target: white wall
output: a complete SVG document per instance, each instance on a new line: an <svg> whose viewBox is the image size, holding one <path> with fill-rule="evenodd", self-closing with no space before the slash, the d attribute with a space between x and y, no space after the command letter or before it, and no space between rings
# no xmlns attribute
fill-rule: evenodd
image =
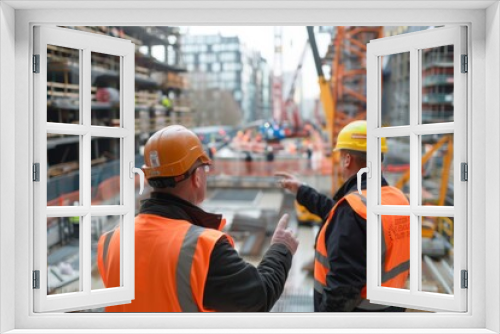
<svg viewBox="0 0 500 334"><path fill-rule="evenodd" d="M15 170L14 140L15 117L11 117L15 111L14 101L15 55L15 12L10 6L0 2L0 103L0 246L1 250L0 265L0 307L0 333L14 328L14 289L15 285L14 276L14 253L14 237L15 217L14 192L15 188L14 177Z"/></svg>
<svg viewBox="0 0 500 334"><path fill-rule="evenodd" d="M491 220L494 224L487 224L486 235L486 242L493 251L489 254L487 254L486 277L492 277L492 275L499 275L500 267L500 250L498 241L500 233L499 223L500 221L500 200L499 196L500 182L500 130L500 119L499 115L500 109L500 96L497 91L491 89L486 91L486 136L487 140L485 153L486 157L485 172L488 181L485 188L487 196L485 205L486 215L486 219ZM486 87L499 87L500 75L500 65L499 61L500 53L500 5L497 3L487 8L486 19L486 70L492 74L486 77ZM498 302L500 298L500 283L489 281L486 287L486 297L487 305L493 305L494 307L486 308L486 327L495 332L500 332L500 310Z"/></svg>

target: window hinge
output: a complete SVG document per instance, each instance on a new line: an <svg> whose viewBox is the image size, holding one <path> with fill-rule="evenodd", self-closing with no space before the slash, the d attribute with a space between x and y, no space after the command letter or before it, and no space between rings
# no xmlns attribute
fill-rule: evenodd
<svg viewBox="0 0 500 334"><path fill-rule="evenodd" d="M33 181L38 182L40 181L40 164L38 163L34 163L33 166Z"/></svg>
<svg viewBox="0 0 500 334"><path fill-rule="evenodd" d="M461 73L468 73L468 56L466 55L461 55Z"/></svg>
<svg viewBox="0 0 500 334"><path fill-rule="evenodd" d="M466 163L461 163L461 181L468 181L468 164Z"/></svg>
<svg viewBox="0 0 500 334"><path fill-rule="evenodd" d="M468 271L466 270L461 270L461 288L463 289L467 289L468 287Z"/></svg>
<svg viewBox="0 0 500 334"><path fill-rule="evenodd" d="M33 278L32 276L33 282L33 286L32 284L33 289L40 289L40 271L38 270L34 270L33 273Z"/></svg>
<svg viewBox="0 0 500 334"><path fill-rule="evenodd" d="M33 73L40 73L40 55L36 54L34 55L33 56Z"/></svg>

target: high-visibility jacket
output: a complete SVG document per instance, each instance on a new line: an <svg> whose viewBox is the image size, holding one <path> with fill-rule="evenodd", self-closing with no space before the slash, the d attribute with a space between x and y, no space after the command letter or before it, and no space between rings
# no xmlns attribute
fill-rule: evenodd
<svg viewBox="0 0 500 334"><path fill-rule="evenodd" d="M218 230L197 226L185 220L172 219L150 214L139 214L135 220L135 299L129 304L107 307L106 312L207 312L203 305L204 288L209 268L209 262L212 251L217 241L224 236L233 245L231 237ZM120 230L116 229L101 236L98 245L98 265L100 274L106 288L120 286Z"/></svg>
<svg viewBox="0 0 500 334"><path fill-rule="evenodd" d="M408 216L402 216L382 215L383 237L381 241L382 247L382 286L398 288L403 288L409 275L410 243L410 224ZM339 204L346 201L353 210L362 218L366 220L367 215L366 202L366 190L363 190L361 195L357 192L353 192L345 196L338 201L331 211L325 223L322 227L317 238L315 254L314 275L315 280L314 287L318 293L323 294L327 283L326 279L332 265L327 254L325 235L326 231ZM409 205L407 198L399 189L389 186L383 186L381 190L382 205ZM366 284L361 291L361 297L366 299Z"/></svg>

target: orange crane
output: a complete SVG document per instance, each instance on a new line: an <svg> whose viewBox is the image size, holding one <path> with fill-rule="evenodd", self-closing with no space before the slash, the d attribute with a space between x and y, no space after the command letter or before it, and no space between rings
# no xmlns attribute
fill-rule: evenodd
<svg viewBox="0 0 500 334"><path fill-rule="evenodd" d="M337 134L347 124L355 120L366 119L366 45L370 40L383 37L383 27L358 27L354 26L344 27L337 27L326 55L320 59L315 40L313 27L308 26L307 30L315 62L320 88L320 95L325 113L328 133L330 140L331 147L335 146ZM332 154L332 193L336 191L343 182L338 164L338 156ZM325 79L322 66L330 63L331 70L330 80Z"/></svg>

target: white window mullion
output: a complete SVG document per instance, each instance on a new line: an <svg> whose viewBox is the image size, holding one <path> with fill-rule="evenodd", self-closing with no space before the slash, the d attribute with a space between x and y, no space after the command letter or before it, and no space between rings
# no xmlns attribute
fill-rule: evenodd
<svg viewBox="0 0 500 334"><path fill-rule="evenodd" d="M72 124L54 123L48 122L46 129L47 133L55 134L76 135L83 135L90 132L92 136L104 137L113 138L122 138L129 135L129 131L125 129L117 128L113 128L100 126L96 126Z"/></svg>
<svg viewBox="0 0 500 334"><path fill-rule="evenodd" d="M467 189L470 179L471 174L470 166L468 171L469 179L467 182L461 180L461 163L468 163L467 150L467 112L467 73L461 73L461 55L467 54L467 49L465 41L466 31L466 27L461 27L456 43L454 74L455 79L454 92L455 131L454 140L454 178L455 198L464 198L463 202L458 203L455 199L454 240L455 253L454 256L454 273L455 295L459 297L462 302L460 309L466 312L467 308L467 289L461 289L461 270L468 270L467 261L467 218ZM469 59L469 72L471 71L470 64L472 63ZM469 272L469 280L471 274Z"/></svg>
<svg viewBox="0 0 500 334"><path fill-rule="evenodd" d="M47 98L47 62L42 60L47 58L46 43L44 36L39 29L35 29L34 49L34 53L40 55L40 71L39 75L34 75L33 81L34 85L34 105L38 107L34 115L34 163L39 163L40 167L40 182L35 182L33 188L35 196L33 200L34 206L33 224L34 230L33 269L40 271L40 287L44 290L38 291L34 291L34 311L38 312L42 310L46 301L47 289L42 287L47 287L47 238L41 236L47 235L47 221L45 213L47 204L47 138L46 131L47 109L46 96Z"/></svg>
<svg viewBox="0 0 500 334"><path fill-rule="evenodd" d="M122 166L126 170L122 170L123 180L128 180L128 182L124 182L122 193L122 202L128 212L120 218L122 222L121 229L122 233L121 238L121 244L128 246L121 249L122 267L121 284L125 287L133 287L135 283L135 261L124 261L124 259L129 259L134 257L135 247L134 228L135 206L135 174L131 174L130 168L130 164L135 165L134 141L135 139L135 112L134 101L135 93L134 52L133 48L130 53L124 55L121 59L121 76L122 80L121 99L121 128L128 133L122 140L123 160ZM133 298L133 289L130 293L131 298ZM132 71L128 70L132 67Z"/></svg>
<svg viewBox="0 0 500 334"><path fill-rule="evenodd" d="M53 134L76 135L81 136L88 132L88 129L84 125L74 124L57 123L47 122L46 128L46 132ZM81 97L80 100L83 101L83 97ZM80 83L80 87L84 87L81 85ZM82 119L80 115L80 120ZM82 103L79 105L82 106ZM83 83L83 78L82 81Z"/></svg>
<svg viewBox="0 0 500 334"><path fill-rule="evenodd" d="M82 111L82 123L87 132L82 137L81 162L81 183L83 206L90 209L91 203L91 135L90 131L91 117L91 53L89 47L83 49L82 68L82 85L80 89L82 93L83 99L81 107ZM83 263L82 267L81 276L83 283L83 292L90 295L91 289L91 219L90 210L82 217L81 228L80 249L83 254L81 258Z"/></svg>
<svg viewBox="0 0 500 334"><path fill-rule="evenodd" d="M412 212L410 206L404 205L399 206L395 205L378 205L373 207L373 212L379 215L408 215Z"/></svg>
<svg viewBox="0 0 500 334"><path fill-rule="evenodd" d="M410 112L409 118L411 131L410 138L410 208L420 204L419 200L420 188L420 152L419 137L413 132L418 124L420 104L419 93L420 88L419 71L420 67L418 64L419 54L418 50L413 48L410 51ZM421 275L420 270L421 265L420 252L420 222L418 217L412 212L410 215L410 290L412 294L418 293L420 279Z"/></svg>
<svg viewBox="0 0 500 334"><path fill-rule="evenodd" d="M443 123L423 124L417 125L412 127L412 130L415 134L422 135L443 134L454 133L454 131L455 127L453 122L448 122L450 123ZM419 104L420 104L421 107L421 101Z"/></svg>
<svg viewBox="0 0 500 334"><path fill-rule="evenodd" d="M388 128L390 127L377 128L373 130L373 134L378 137L383 137L387 138L394 137L409 136L412 130L410 126L395 126L393 127Z"/></svg>
<svg viewBox="0 0 500 334"><path fill-rule="evenodd" d="M374 133L381 121L379 110L380 106L378 96L380 93L380 86L375 83L380 80L381 64L380 58L376 56L368 48L367 53L367 97L368 101L378 101L367 105L367 163L371 165L371 172L367 176L367 250L371 250L378 249L377 236L377 226L378 216L374 209L375 207L379 206L379 190L373 180L377 177L380 166L378 155L379 153L379 139ZM378 277L377 271L380 272L377 259L378 255L373 251L367 251L367 263L373 264L367 267L367 298L371 298L377 287Z"/></svg>
<svg viewBox="0 0 500 334"><path fill-rule="evenodd" d="M102 137L115 138L122 138L129 135L129 131L125 129L119 128L113 128L101 126L92 126L90 130L92 136Z"/></svg>

